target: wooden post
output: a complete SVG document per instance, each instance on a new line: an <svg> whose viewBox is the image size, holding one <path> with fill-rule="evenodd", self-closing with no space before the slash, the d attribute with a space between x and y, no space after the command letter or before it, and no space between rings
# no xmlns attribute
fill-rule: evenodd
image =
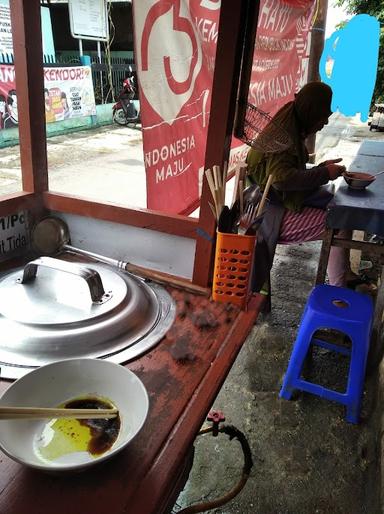
<svg viewBox="0 0 384 514"><path fill-rule="evenodd" d="M319 64L324 46L325 32L328 4L328 0L318 0L319 2L317 15L312 30L311 43L308 74L308 82L315 81L320 81ZM315 153L316 135L314 134L307 137L306 144L310 158L310 162L315 163Z"/></svg>
<svg viewBox="0 0 384 514"><path fill-rule="evenodd" d="M334 229L327 229L323 238L323 240L320 254L318 267L316 279L316 285L325 283L326 274L328 263L330 250L333 242L334 233Z"/></svg>
<svg viewBox="0 0 384 514"><path fill-rule="evenodd" d="M17 95L20 150L23 191L39 193L48 190L48 184L45 117L43 59L41 29L40 0L11 0L10 5Z"/></svg>
<svg viewBox="0 0 384 514"><path fill-rule="evenodd" d="M235 114L238 78L240 73L243 35L244 31L247 0L222 0L221 4L218 36L212 92L212 98L205 159L205 169L210 168L214 165L218 165L222 167L224 162L228 160L232 135L233 121ZM200 209L199 232L207 237L198 236L196 246L193 282L202 286L207 286L211 278L212 267L214 252L215 228L215 220L209 208L208 201L212 201L206 178L204 175L203 179Z"/></svg>
<svg viewBox="0 0 384 514"><path fill-rule="evenodd" d="M246 23L244 31L244 40L242 57L241 72L240 74L237 98L237 107L234 125L234 135L239 138L243 137L244 131L244 126L248 101L249 89L253 66L255 48L255 44L259 13L260 1L258 0L248 0L246 19Z"/></svg>

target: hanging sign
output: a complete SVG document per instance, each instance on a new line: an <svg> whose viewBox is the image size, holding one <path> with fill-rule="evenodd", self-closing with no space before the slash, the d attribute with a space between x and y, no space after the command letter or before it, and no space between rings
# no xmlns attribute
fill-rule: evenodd
<svg viewBox="0 0 384 514"><path fill-rule="evenodd" d="M20 211L20 212L0 217L0 262L11 257L24 252L29 243L26 211Z"/></svg>
<svg viewBox="0 0 384 514"><path fill-rule="evenodd" d="M7 54L13 54L13 48L12 33L10 13L9 0L3 1L0 0L0 53Z"/></svg>
<svg viewBox="0 0 384 514"><path fill-rule="evenodd" d="M108 29L108 17L106 0L68 0L71 33L74 38L88 40L107 41L109 36Z"/></svg>

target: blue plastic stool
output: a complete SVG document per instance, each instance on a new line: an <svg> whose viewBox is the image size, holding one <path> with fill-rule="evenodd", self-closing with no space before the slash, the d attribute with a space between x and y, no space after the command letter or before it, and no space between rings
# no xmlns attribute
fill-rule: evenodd
<svg viewBox="0 0 384 514"><path fill-rule="evenodd" d="M345 405L347 409L346 420L352 423L358 423L364 384L366 363L368 354L373 315L373 303L370 297L344 288L326 285L318 285L312 291L307 302L302 318L279 396L285 399L289 400L295 390L301 390ZM350 356L350 361L347 388L344 394L307 381L300 377L303 365L311 345L321 346L326 349ZM313 335L320 329L335 329L349 336L352 342L352 349L350 349L317 339L313 339Z"/></svg>

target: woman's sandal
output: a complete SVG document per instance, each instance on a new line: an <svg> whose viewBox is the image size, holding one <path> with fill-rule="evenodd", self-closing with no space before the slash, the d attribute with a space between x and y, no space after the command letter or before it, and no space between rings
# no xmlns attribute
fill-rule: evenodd
<svg viewBox="0 0 384 514"><path fill-rule="evenodd" d="M363 284L368 284L373 282L366 278L359 278L361 277L349 280L346 281L346 287L351 289L355 289L355 287L360 285Z"/></svg>
<svg viewBox="0 0 384 514"><path fill-rule="evenodd" d="M369 282L367 283L363 283L357 286L356 285L355 291L360 293L367 294L374 296L377 294L378 286L373 282Z"/></svg>
<svg viewBox="0 0 384 514"><path fill-rule="evenodd" d="M354 288L362 284L375 284L375 280L371 278L367 275L362 273L361 275L357 275L353 273L352 273L348 280L348 277L346 281L346 286L349 288Z"/></svg>

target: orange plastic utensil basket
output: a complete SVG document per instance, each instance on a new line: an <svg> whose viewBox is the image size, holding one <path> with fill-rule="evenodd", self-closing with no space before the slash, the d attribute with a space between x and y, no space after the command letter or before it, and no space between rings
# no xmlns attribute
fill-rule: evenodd
<svg viewBox="0 0 384 514"><path fill-rule="evenodd" d="M212 292L212 299L219 302L230 302L244 308L247 303L249 292L249 281L252 269L253 256L256 236L249 236L217 232L214 273Z"/></svg>

